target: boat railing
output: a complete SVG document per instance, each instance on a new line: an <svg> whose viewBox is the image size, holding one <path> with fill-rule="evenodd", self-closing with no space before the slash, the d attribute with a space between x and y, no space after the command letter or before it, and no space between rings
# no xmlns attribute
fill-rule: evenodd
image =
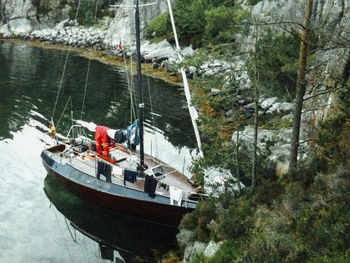
<svg viewBox="0 0 350 263"><path fill-rule="evenodd" d="M73 139L74 137L78 137L80 135L85 135L84 128L82 125L78 124L75 124L71 126L68 132L66 137L69 138L70 138L71 132L72 134ZM76 134L73 133L76 132Z"/></svg>

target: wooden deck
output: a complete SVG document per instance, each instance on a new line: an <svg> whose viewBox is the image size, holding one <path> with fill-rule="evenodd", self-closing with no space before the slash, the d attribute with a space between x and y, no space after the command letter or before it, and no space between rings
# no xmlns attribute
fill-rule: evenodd
<svg viewBox="0 0 350 263"><path fill-rule="evenodd" d="M96 177L97 165L97 161L101 161L110 164L112 168L112 184L124 185L124 179L123 170L126 169L135 171L139 160L137 152L132 152L125 148L120 148L120 147L111 149L110 154L111 158L117 160L123 160L114 164L113 164L98 157L97 153L93 151L77 152L70 156L62 155L63 149L62 144L60 147L54 148L50 151L52 154L51 158L60 163L70 165L83 172L92 176ZM192 193L196 193L196 189L189 183L187 177L175 169L148 155L145 155L145 162L149 168L144 172L147 174L153 174L152 169L157 166L161 165L165 171L164 175L159 176L156 190L156 194L165 196L169 196L169 187L171 186L182 189L184 191L189 195ZM138 177L135 183L126 182L126 187L143 191L144 189L144 178ZM65 145L67 149L70 145ZM101 177L102 181L104 178L102 175ZM185 195L183 199L187 199Z"/></svg>

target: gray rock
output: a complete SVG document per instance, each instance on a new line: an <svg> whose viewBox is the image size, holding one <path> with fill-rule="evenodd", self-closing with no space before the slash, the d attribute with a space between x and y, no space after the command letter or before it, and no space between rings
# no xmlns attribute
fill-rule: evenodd
<svg viewBox="0 0 350 263"><path fill-rule="evenodd" d="M267 111L267 113L275 113L286 112L294 110L294 105L293 103L285 102L279 102L272 104Z"/></svg>
<svg viewBox="0 0 350 263"><path fill-rule="evenodd" d="M268 98L262 101L260 107L265 110L269 109L278 99L277 97L271 97L273 98Z"/></svg>
<svg viewBox="0 0 350 263"><path fill-rule="evenodd" d="M0 35L1 35L5 38L11 37L11 32L10 32L8 24L6 24L1 27L0 28Z"/></svg>
<svg viewBox="0 0 350 263"><path fill-rule="evenodd" d="M141 48L141 53L145 59L146 61L150 61L154 60L158 62L160 62L163 60L171 58L176 56L176 53L174 49L167 40L164 40L160 42L155 44L150 44L147 42L144 43Z"/></svg>
<svg viewBox="0 0 350 263"><path fill-rule="evenodd" d="M223 243L222 242L216 243L214 241L210 241L205 250L203 254L207 257L211 257L218 251L220 247Z"/></svg>
<svg viewBox="0 0 350 263"><path fill-rule="evenodd" d="M204 71L208 69L209 68L209 64L208 63L204 63L204 64L200 66L200 69Z"/></svg>
<svg viewBox="0 0 350 263"><path fill-rule="evenodd" d="M68 26L69 22L69 19L66 19L58 23L55 27L55 29L59 31L60 33L61 31L61 30L65 32L64 29L64 27Z"/></svg>
<svg viewBox="0 0 350 263"><path fill-rule="evenodd" d="M182 50L182 55L185 56L190 57L188 56L192 57L194 55L194 51L192 47L192 45L188 47L187 47Z"/></svg>
<svg viewBox="0 0 350 263"><path fill-rule="evenodd" d="M191 245L186 246L184 253L184 257L182 263L190 263L194 256L200 254L204 252L207 246L205 243L200 242L196 241Z"/></svg>
<svg viewBox="0 0 350 263"><path fill-rule="evenodd" d="M206 70L203 74L203 76L208 77L214 76L215 75L215 71L213 69L210 69Z"/></svg>
<svg viewBox="0 0 350 263"><path fill-rule="evenodd" d="M204 187L206 191L206 193L210 194L214 196L218 196L228 190L234 190L238 191L239 187L237 180L231 173L230 170L221 168L214 167L210 167L204 170L204 183L205 183ZM226 189L226 185L224 184L229 180L233 180L237 183L234 184L232 189ZM241 181L240 184L241 189L245 187L243 183Z"/></svg>
<svg viewBox="0 0 350 263"><path fill-rule="evenodd" d="M221 90L216 88L212 88L211 90L211 94L214 95L218 95L221 91Z"/></svg>
<svg viewBox="0 0 350 263"><path fill-rule="evenodd" d="M194 66L190 66L188 69L190 73L195 74L196 74L197 70L198 69Z"/></svg>
<svg viewBox="0 0 350 263"><path fill-rule="evenodd" d="M270 152L269 160L276 163L283 162L289 158L290 150L290 143L292 131L292 128L285 128L278 130L268 130L258 129L258 147L262 152L266 152L266 151ZM240 141L244 142L248 146L248 150L251 151L252 149L252 145L254 133L254 128L251 126L246 126L244 130L240 133ZM233 143L236 143L236 132L234 132L231 139ZM306 135L301 134L301 139Z"/></svg>
<svg viewBox="0 0 350 263"><path fill-rule="evenodd" d="M130 8L118 8L114 18L109 25L104 41L104 44L115 47L119 45L121 40L123 47L129 47L133 45L135 41L134 21L134 17L133 13ZM140 23L141 28L145 28L145 27L149 22L151 20L160 14L168 11L168 7L166 1L158 1L157 4L150 7L140 8ZM123 0L118 4L125 5L129 5L131 1L127 0ZM143 36L143 31L141 31L141 39Z"/></svg>
<svg viewBox="0 0 350 263"><path fill-rule="evenodd" d="M225 114L226 117L230 117L233 116L234 112L233 109L229 109L231 110L228 110Z"/></svg>
<svg viewBox="0 0 350 263"><path fill-rule="evenodd" d="M15 36L21 36L28 35L32 32L33 28L30 20L25 18L17 18L19 19L10 20L10 21L8 24L8 29L14 37Z"/></svg>
<svg viewBox="0 0 350 263"><path fill-rule="evenodd" d="M157 62L153 62L151 66L152 69L156 69L159 68L159 64Z"/></svg>
<svg viewBox="0 0 350 263"><path fill-rule="evenodd" d="M194 241L196 236L195 232L190 230L184 229L180 229L179 233L176 236L178 242L181 246L185 246L185 245L189 244Z"/></svg>
<svg viewBox="0 0 350 263"><path fill-rule="evenodd" d="M292 121L294 118L294 114L292 113L290 113L282 117L282 119Z"/></svg>

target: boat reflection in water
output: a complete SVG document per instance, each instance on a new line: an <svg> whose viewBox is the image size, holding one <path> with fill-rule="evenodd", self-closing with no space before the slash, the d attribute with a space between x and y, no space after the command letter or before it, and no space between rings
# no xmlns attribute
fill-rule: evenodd
<svg viewBox="0 0 350 263"><path fill-rule="evenodd" d="M44 186L44 191L49 200L64 217L70 221L69 229L74 228L73 231L77 231L97 242L100 251L101 258L109 260L113 262L156 262L156 256L176 247L176 240L177 228L159 224L119 214L91 205L73 194L64 188L54 176L48 174L45 179ZM73 240L75 235L71 233Z"/></svg>

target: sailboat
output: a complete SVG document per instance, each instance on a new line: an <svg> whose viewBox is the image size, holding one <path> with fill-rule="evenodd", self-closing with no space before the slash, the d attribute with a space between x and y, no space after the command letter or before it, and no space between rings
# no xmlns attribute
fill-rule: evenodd
<svg viewBox="0 0 350 263"><path fill-rule="evenodd" d="M56 176L67 189L94 205L125 214L164 224L177 226L185 214L194 210L200 200L204 197L199 190L185 175L169 165L154 157L144 153L143 118L144 105L142 99L142 86L140 42L139 0L135 0L135 18L137 62L138 114L139 119L136 123L138 130L140 146L139 150L131 149L121 144L110 150L110 157L105 157L86 147L88 139L84 135L82 122L73 125L67 135L68 140L63 141L42 151L41 156L43 164L49 174Z"/></svg>

